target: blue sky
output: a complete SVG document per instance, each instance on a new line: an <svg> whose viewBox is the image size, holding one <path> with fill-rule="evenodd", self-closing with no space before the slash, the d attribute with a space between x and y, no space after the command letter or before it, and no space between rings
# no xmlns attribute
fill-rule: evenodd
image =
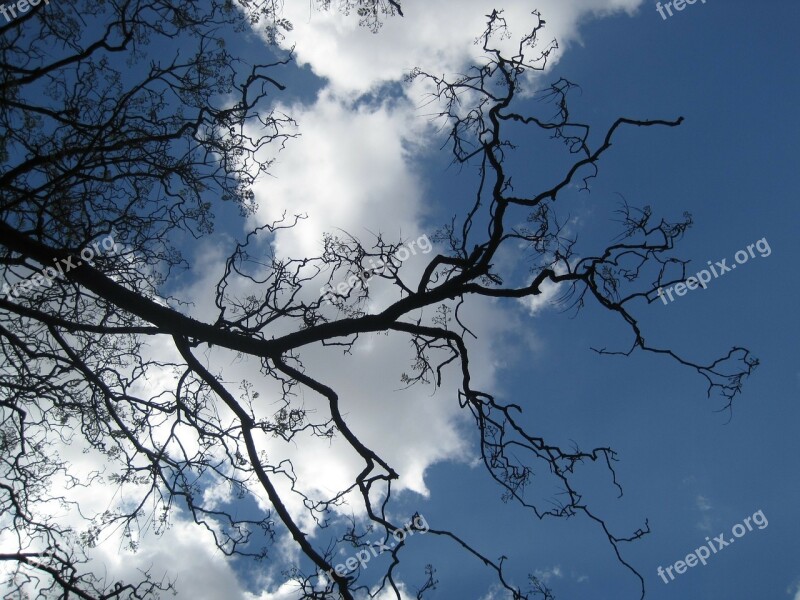
<svg viewBox="0 0 800 600"><path fill-rule="evenodd" d="M617 477L626 494L618 499L603 466L587 465L576 476L589 504L620 537L633 534L648 518L652 534L620 547L624 558L643 575L648 599L768 598L800 600L800 480L797 468L800 378L794 261L798 252L796 187L799 87L797 25L800 7L790 0L697 2L663 21L652 2L637 0L544 0L540 3L438 0L403 4L406 17L390 19L376 36L358 27L353 17L309 10L307 3L286 4L286 16L296 25L282 46L295 46L297 63L274 73L288 90L275 96L275 108L296 118L298 131L255 190L259 210L244 222L230 207L217 207L217 230L185 248L193 268L173 278L165 292L194 303L192 316L212 323L217 316L210 293L237 238L286 212L307 215L297 228L280 231L260 247L284 258L319 254L324 233L344 229L368 243L373 231L394 242L426 236L470 208L477 180L474 165L456 168L424 100L424 86L403 84L404 74L417 65L438 74L463 71L478 55L474 42L491 7L504 8L514 36L526 33L531 9L539 8L547 23L541 42L557 37L560 47L547 71L528 83L533 91L563 77L581 86L570 98L571 114L592 126L594 142L617 117L685 120L681 127L620 130L588 193L568 189L556 205L587 252L604 248L618 231L611 221L621 198L673 221L689 210L695 223L677 249L692 274L763 239L770 248L720 278L665 305L658 301L633 307L648 341L699 362L710 362L740 344L762 361L729 413L694 371L657 355L599 356L591 347L626 350L632 339L622 320L590 302L577 316L557 303L559 289L537 304L469 299L464 315L479 339L470 341L475 386L524 408L522 420L532 432L562 446L611 446L618 454ZM601 600L639 598L639 580L622 566L599 528L584 518L539 520L515 504L501 502L501 491L478 462L475 427L457 403L458 372L447 372L442 388L404 388L400 378L413 358L406 337L364 335L345 357L339 348L305 347L300 354L309 373L338 390L349 425L401 473L390 512L399 522L418 511L433 529L452 529L491 559L504 555L509 580L523 587L527 572L546 580L559 599ZM209 547L208 538L179 514L166 535L143 540L136 556L111 544L96 551L110 570L165 565L178 576L178 598L223 597L244 600L288 600L295 596L282 571L302 559L282 531L265 564L227 560ZM441 587L425 598L503 600L487 568L436 536L418 534L410 542L400 573L410 599L426 563L434 562ZM348 483L361 464L342 444L299 437L297 444L262 441L272 460L291 459L309 497L322 497ZM519 140L519 150L507 160L520 192L548 189L564 175L564 149L545 138ZM666 585L657 574L716 536L761 510L768 521ZM248 379L266 399L277 387L260 373L258 364L215 347L203 356L229 383ZM253 32L230 40L231 46L252 62L270 61L274 53ZM283 481L288 508L319 548L327 542ZM373 312L398 298L395 289L375 283L367 309ZM499 257L522 283L528 271L525 254ZM402 265L411 278L420 274L429 256L417 253ZM238 505L239 515L269 509L264 498L254 497ZM296 400L311 410L326 410L319 398L304 390ZM388 557L382 556L364 572L364 582L373 585ZM232 499L225 490L211 487L206 495L223 506ZM354 502L337 513L363 519L364 509ZM174 354L174 347L154 340L152 349L159 357ZM519 99L519 112L542 107L531 97ZM246 294L246 282L232 282L231 288ZM275 336L295 326L276 323ZM534 478L532 494L547 495ZM352 554L343 548L335 557L342 562Z"/></svg>
<svg viewBox="0 0 800 600"><path fill-rule="evenodd" d="M764 236L770 241L772 255L754 260L709 285L666 306L655 304L642 312L652 338L697 355L741 344L751 348L763 362L735 406L730 424L725 414L715 414L696 376L661 360L647 357L613 366L583 353L580 345L597 344L604 334L587 314L566 339L585 340L562 350L579 360L581 371L594 374L580 379L569 409L553 411L562 418L585 411L591 420L573 422L576 438L603 431L621 455L628 499L619 509L620 519L646 513L654 533L631 549L654 598L793 598L797 578L798 490L797 470L784 461L796 452L798 406L797 323L792 306L797 280L781 281L780 273L790 271L797 252L797 208L784 182L797 170L797 158L789 146L797 131L798 75L787 65L797 53L797 40L786 28L798 15L797 6L787 2L766 2L755 10L748 3L710 3L692 6L664 22L647 3L635 19L619 18L594 22L584 29L585 52L573 47L556 69L584 86L583 100L602 121L614 114L685 116L686 122L675 130L631 133L617 149L594 193L601 198L613 191L644 200L662 211L691 210L696 222L683 244L683 255L699 265L725 257ZM666 586L656 577L655 568L678 560L703 543L705 535L724 532L760 508L769 518L769 527L749 535ZM604 598L614 579L605 580L583 598ZM554 349L545 371L557 375L560 362ZM607 409L587 408L602 399L611 404ZM547 342L560 346L554 330ZM562 320L558 326L572 329L576 324ZM594 583L605 576L593 572Z"/></svg>
<svg viewBox="0 0 800 600"><path fill-rule="evenodd" d="M723 405L718 397L707 398L703 378L666 358L638 353L629 358L597 356L590 347L626 348L631 339L622 322L591 304L576 317L549 306L532 313L520 305L508 305L493 318L507 321L490 343L492 389L504 400L519 403L532 430L564 445L576 440L582 448L609 445L618 452L617 473L626 495L616 500L602 470L585 469L587 497L619 535L630 534L649 520L652 533L636 543L621 546L625 559L643 574L648 598L800 598L800 563L798 554L800 485L797 475L800 370L795 362L799 326L793 307L797 284L791 268L798 253L796 193L790 181L799 164L792 144L798 133L798 43L793 28L800 10L793 2L743 3L708 0L662 20L652 3L624 3L632 10L603 16L550 14L542 7L544 18L567 36L555 65L537 80L540 86L564 76L582 87L571 99L571 112L600 134L616 117L686 119L679 128L628 129L619 134L588 194L568 193L562 210L576 219L576 231L586 243L605 244L609 235L608 220L622 195L634 206L651 205L657 215L675 219L690 211L695 221L677 254L692 261L688 272L699 270L765 237L771 251L665 306L659 302L635 307L649 342L672 348L699 362L712 360L735 345L747 346L762 362L730 413L716 411ZM638 597L638 580L617 563L602 533L584 518L539 521L515 505L500 502L500 492L480 467L453 457L429 461L424 472L424 497L413 484L398 496L397 511L420 511L433 527L451 527L492 557L507 555L509 570L520 584L529 571L544 577L560 598L598 599ZM369 124L391 128L386 122L410 117L390 108L416 99L402 86L375 88L374 78L337 74L336 67L297 46L303 69L286 77L304 92L289 95L305 137L318 114L352 120L351 137L372 136ZM410 212L397 212L402 223L431 234L454 213L463 212L475 186L474 170L453 168L428 129L421 130L402 160L413 187ZM502 598L491 586L490 574L437 539L419 537L409 551L408 573L435 557L442 589L431 598ZM705 543L761 509L769 525L753 531L667 585L655 574ZM543 187L559 177L562 156L555 145L524 146L514 158L520 184ZM409 18L388 24L370 43L386 50L372 57L369 68L390 80L396 40L413 35ZM292 169L279 162L276 187L264 186L265 202L292 187ZM373 213L381 202L350 219L350 227L392 229ZM314 147L292 148L285 154L300 153L314 178ZM369 90L381 89L377 100L351 102ZM460 424L471 454L476 450L470 428ZM447 388L432 396L435 402L451 402ZM282 239L277 247L303 248L303 243ZM406 16L427 8L408 5ZM343 46L354 38L330 36ZM425 122L424 108L410 118ZM327 92L338 98L324 107ZM324 210L324 198L310 208ZM329 76L315 81L311 71Z"/></svg>

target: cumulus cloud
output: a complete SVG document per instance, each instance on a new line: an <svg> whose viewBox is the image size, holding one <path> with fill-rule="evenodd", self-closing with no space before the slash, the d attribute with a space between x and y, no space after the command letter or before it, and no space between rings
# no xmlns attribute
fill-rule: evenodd
<svg viewBox="0 0 800 600"><path fill-rule="evenodd" d="M326 81L322 91L313 99L278 108L296 118L300 137L292 139L271 168L271 176L262 180L254 189L260 208L249 226L275 221L285 214L302 214L306 217L295 228L278 231L272 247L280 258L294 258L320 255L325 232L344 231L366 241L376 232L393 242L430 233L425 206L442 200L427 195L418 154L442 144L418 108L423 90L413 86L387 86L401 81L415 65L434 73L457 73L476 60L481 49L473 43L485 26L486 16L494 8L502 8L514 36L524 35L535 23L529 4L518 2L502 6L483 0L447 1L406 7L404 18L389 18L377 36L358 26L358 19L337 12L311 10L302 3L286 3L286 15L294 25L283 44L294 47L297 60ZM401 475L398 487L426 496L425 471L437 461L472 458L459 430L461 413L455 400L459 381L450 378L434 397L428 388L401 390L400 375L413 358L404 336L363 336L348 357L321 347L302 349L302 361L310 373L339 392L349 425L371 447L384 456ZM479 336L479 342L471 342L478 386L497 387L497 372L508 364L497 358L519 324L518 308L490 301L473 302L465 315ZM316 498L337 489L361 466L360 459L337 439L330 443L311 438L279 455L293 460L299 481L305 481ZM589 18L636 11L642 0L581 0L569 3L544 0L537 5L547 23L540 39L543 48L556 37L562 51L579 38L579 24ZM549 304L559 291L555 285L545 285L541 295L525 302L531 316ZM370 312L397 298L397 290L371 286ZM420 273L426 257L416 256L403 265L403 274L410 282ZM314 410L325 412L324 403L307 392L301 400ZM536 344L529 331L513 341L532 349ZM302 512L302 505L291 501L291 510ZM225 374L245 375L246 367Z"/></svg>
<svg viewBox="0 0 800 600"><path fill-rule="evenodd" d="M534 7L540 11L547 24L540 41L545 44L555 38L563 49L579 39L578 25L587 18L623 12L632 13L640 6L642 0L578 0L567 3L560 0L540 0L534 4L526 2L499 2L484 0L463 0L458 2L444 1L421 4L410 4L404 8L405 18L389 18L377 36L358 26L358 20L332 11L309 10L309 6L302 3L287 4L287 14L295 29L286 36L285 45L295 45L299 63L310 66L315 74L328 80L330 88L338 94L361 94L383 83L400 80L413 67L422 66L434 73L454 73L471 63L480 52L473 40L485 29L486 16L494 9L504 9L506 18L516 36L522 36L534 23L530 13Z"/></svg>
<svg viewBox="0 0 800 600"><path fill-rule="evenodd" d="M422 185L414 168L410 150L421 142L425 124L414 116L413 107L402 99L377 103L354 103L324 92L311 105L298 104L280 108L298 121L300 137L289 142L288 149L279 155L268 179L264 179L254 190L260 207L256 220L263 223L280 219L283 214L304 214L308 217L293 229L280 231L274 245L280 256L315 256L321 254L322 233L339 229L360 237L371 238L370 230L388 232L397 237L417 233L422 212Z"/></svg>

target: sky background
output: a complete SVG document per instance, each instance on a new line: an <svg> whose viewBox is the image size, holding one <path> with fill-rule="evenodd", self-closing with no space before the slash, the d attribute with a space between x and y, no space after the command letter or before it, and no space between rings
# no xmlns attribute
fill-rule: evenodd
<svg viewBox="0 0 800 600"><path fill-rule="evenodd" d="M648 599L764 598L800 600L800 472L798 335L796 258L800 250L796 185L799 98L797 25L800 5L789 0L699 2L663 21L652 2L633 0L550 0L539 3L440 0L403 3L405 18L390 19L376 36L358 27L355 18L310 11L303 1L285 8L295 27L283 45L296 44L297 63L278 78L289 87L277 106L296 119L301 137L291 140L256 193L261 209L247 224L221 207L217 231L194 247L193 267L174 292L197 300L194 316L213 321L213 302L206 292L219 276L232 239L286 211L307 213L308 219L270 240L279 257L319 254L323 233L339 227L368 241L371 230L394 240L429 235L470 206L476 180L474 168L455 169L429 116L420 87L402 84L404 73L417 65L439 74L462 71L478 50L472 43L492 7L504 8L513 35L526 34L530 10L538 8L547 22L542 41L558 38L560 48L547 71L530 84L533 90L563 77L581 86L571 97L571 113L600 134L618 117L686 119L679 127L621 130L588 194L570 191L558 205L586 247L603 248L614 234L608 223L621 198L672 220L689 210L696 222L678 248L692 273L765 237L772 251L665 306L659 302L633 308L651 344L670 347L701 363L715 359L737 344L751 349L761 362L729 415L715 396L708 400L703 378L660 356L637 353L629 358L598 356L590 347L627 348L631 340L624 323L591 303L576 316L553 304L471 300L466 316L480 340L471 344L476 385L524 408L524 423L554 443L613 447L618 453L617 476L626 494L617 500L602 468L584 470L588 501L618 535L630 535L648 519L653 533L622 548L624 558L644 576ZM477 462L474 428L458 406L454 371L439 391L421 387L401 392L400 374L412 356L402 336L361 338L351 356L319 347L302 353L308 371L339 391L353 427L401 472L393 515L422 514L432 528L452 528L490 557L506 556L509 578L522 585L526 573L538 573L562 599L638 598L639 581L617 562L603 532L584 518L539 521L515 505L500 502L501 491ZM179 598L292 599L280 572L297 554L280 538L271 563L226 562L196 530L179 519L165 537L142 540L141 552L130 556L111 543L98 551L112 570L164 564L178 574ZM441 588L429 598L501 599L488 570L433 536L418 535L410 545L407 566L409 593L420 580L420 566L434 559ZM333 490L359 462L340 448L312 441L284 451L314 491ZM512 161L519 190L541 191L562 178L564 153L556 143L524 143ZM761 509L769 522L665 586L656 573L732 527ZM260 385L257 365L237 363L220 352L206 356L231 382L246 377ZM255 62L269 51L254 34L230 41ZM373 311L395 298L393 290L375 287ZM427 257L417 254L403 265L409 274L420 273ZM525 256L503 256L509 264L522 264Z"/></svg>

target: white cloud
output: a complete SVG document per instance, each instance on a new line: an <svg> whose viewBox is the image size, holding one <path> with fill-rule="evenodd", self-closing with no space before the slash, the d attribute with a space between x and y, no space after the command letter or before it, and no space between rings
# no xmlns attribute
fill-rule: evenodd
<svg viewBox="0 0 800 600"><path fill-rule="evenodd" d="M533 296L528 296L520 300L520 301L527 309L531 316L535 316L545 309L552 307L556 304L556 299L563 290L560 284L554 283L548 279L544 281L540 287L541 293Z"/></svg>
<svg viewBox="0 0 800 600"><path fill-rule="evenodd" d="M787 589L787 595L792 596L792 600L800 600L800 580L791 585Z"/></svg>
<svg viewBox="0 0 800 600"><path fill-rule="evenodd" d="M512 594L507 590L503 588L498 584L494 584L487 592L485 595L481 596L479 600L504 600L512 598Z"/></svg>
<svg viewBox="0 0 800 600"><path fill-rule="evenodd" d="M394 591L390 588L385 588L379 595L375 597L375 600L397 600L397 596ZM409 593L406 586L402 583L398 583L397 587L400 594L400 600L412 600L415 596Z"/></svg>
<svg viewBox="0 0 800 600"><path fill-rule="evenodd" d="M713 508L708 498L702 495L698 495L695 501L697 509L702 513L708 513ZM713 525L713 521L710 514L703 514L702 518L696 525L699 530L706 532L711 532Z"/></svg>
<svg viewBox="0 0 800 600"><path fill-rule="evenodd" d="M441 0L436 2L407 4L404 9L405 18L389 18L377 36L358 26L358 20L335 12L309 11L308 4L287 2L286 11L295 28L285 39L286 46L295 45L299 63L309 65L316 74L329 80L330 87L339 95L361 94L384 82L398 81L412 68L418 66L437 74L458 72L478 55L480 49L472 42L485 29L486 15L496 8L505 10L505 16L516 38L525 34L534 22L529 12L536 7L547 23L539 40L543 46L556 37L562 50L578 39L578 24L590 16L604 16L623 11L633 13L642 0L578 0L567 3L560 0L540 0L534 5L527 2L497 2L493 0L462 0L458 2Z"/></svg>
<svg viewBox="0 0 800 600"><path fill-rule="evenodd" d="M698 510L703 511L703 512L708 511L712 509L710 502L707 498L699 494L696 499L696 503Z"/></svg>
<svg viewBox="0 0 800 600"><path fill-rule="evenodd" d="M357 105L323 92L313 104L281 107L298 121L301 137L290 141L287 150L280 154L269 178L263 180L254 189L260 208L257 218L258 223L275 221L286 212L290 215L304 213L309 217L296 228L279 232L275 248L281 256L315 256L321 254L323 233L339 228L359 237L369 239L372 231L382 231L396 237L416 234L422 214L422 188L418 175L412 166L409 150L421 141L425 123L415 118L413 108L405 101Z"/></svg>
<svg viewBox="0 0 800 600"><path fill-rule="evenodd" d="M557 565L553 567L542 570L535 570L534 575L539 579L546 584L553 578L562 578L563 576L560 566Z"/></svg>

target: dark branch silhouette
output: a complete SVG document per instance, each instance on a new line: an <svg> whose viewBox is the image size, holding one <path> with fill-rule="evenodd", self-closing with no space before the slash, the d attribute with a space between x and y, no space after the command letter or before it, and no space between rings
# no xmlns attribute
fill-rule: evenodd
<svg viewBox="0 0 800 600"><path fill-rule="evenodd" d="M252 66L227 52L223 35L259 22L272 42L291 27L273 2L209 2L203 9L183 0L43 3L0 29L0 157L0 261L6 288L0 302L0 502L2 531L14 534L18 547L0 547L0 560L17 565L10 585L20 592L36 590L40 597L146 598L171 588L171 582L144 572L139 582L105 582L94 576L85 552L118 527L135 547L139 529L163 530L174 507L185 509L223 553L268 560L275 535L288 533L308 561L289 572L301 598L344 598L389 589L399 598L398 567L407 543L396 544L377 591L364 584L360 570L341 575L332 562L338 548L365 548L364 535L374 527L388 540L404 530L392 517L392 483L400 477L380 447L370 447L350 428L337 391L302 363L302 350L313 345L348 351L363 334L389 332L408 337L415 351L414 369L403 382L439 386L446 368L460 373L459 404L474 417L474 436L488 474L502 488L504 500L518 502L539 519L582 515L598 527L620 562L645 584L623 547L649 533L647 519L635 533L617 534L587 503L574 475L580 465L596 463L609 471L609 484L621 494L613 448L562 448L524 427L520 418L526 399L503 405L488 391L475 389L466 337L473 335L459 310L475 296L514 300L538 296L546 284L559 284L576 310L592 300L616 315L631 334L631 347L598 353L628 355L638 350L668 357L700 374L729 409L757 362L744 347L707 361L646 342L635 311L657 300L657 288L685 280L685 263L672 252L692 222L689 214L674 223L623 203L617 214L622 232L608 247L577 253L577 239L566 234L556 212L571 185L587 189L622 128L678 127L682 120L617 118L593 146L589 126L572 119L567 104L573 84L561 78L538 95L551 117L524 112L520 89L545 67L556 43L536 49L545 23L541 18L510 55L499 48L508 31L502 12L493 11L478 41L486 60L454 79L415 69L409 78L427 82L433 92L429 104L445 124L454 162L477 167L479 179L474 198L436 237L443 251L431 259L418 280L410 280L392 257L404 243L377 237L370 246L347 234L326 236L322 255L289 259L253 250L257 242L296 225L303 215L293 215L255 229L232 250L213 293L218 314L213 324L191 317L186 303L169 295L174 274L188 265L178 249L181 240L211 233L214 208L232 202L244 216L255 211L253 185L270 167L261 150L281 147L291 136L291 117L270 109L287 55ZM303 436L341 437L359 457L363 467L351 483L328 498L312 498L288 461L274 461L258 448L266 438L292 443ZM507 159L521 130L562 141L574 162L544 189L515 191ZM87 516L81 532L64 527L41 509L49 503L75 504L69 496L54 495L49 484L59 478L79 487L97 483L137 489L135 504ZM473 539L431 524L427 533L445 540L471 564L482 565L514 599L554 598L543 581L531 575L524 590ZM215 346L259 363L262 376L282 392L265 403L256 386L246 381L237 392L199 356ZM386 266L370 275L395 284L400 297L376 314L366 313L369 286L360 285L319 298L319 284L363 276L371 259ZM290 508L294 494L321 530L330 527L344 501L358 497L371 523L366 530L355 523L345 532L311 537ZM252 520L206 502L203 491L221 480L240 498L253 494L267 499L270 509ZM88 481L75 478L57 448L77 442L106 458L109 471ZM344 2L338 9L356 10L364 25L376 29L382 17L402 14L399 1ZM524 247L531 272L523 284L497 267L499 252ZM112 234L116 251L76 261L85 249ZM438 585L433 564L427 566L415 593L419 600ZM325 400L327 415L306 410L297 397L304 392ZM182 52L155 59L148 43L172 41ZM555 485L561 494L546 502L530 497L531 487ZM150 377L172 373L175 386L149 394ZM171 343L173 359L153 357L149 345L156 341ZM37 277L55 266L64 265L60 277ZM436 316L418 317L424 307Z"/></svg>

